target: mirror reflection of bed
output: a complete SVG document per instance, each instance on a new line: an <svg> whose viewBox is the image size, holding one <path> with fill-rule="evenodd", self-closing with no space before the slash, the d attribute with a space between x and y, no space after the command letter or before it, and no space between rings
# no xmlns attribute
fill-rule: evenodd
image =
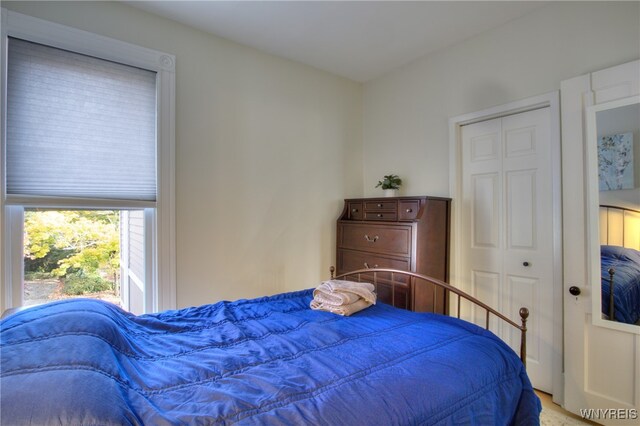
<svg viewBox="0 0 640 426"><path fill-rule="evenodd" d="M600 234L601 256L601 302L603 319L631 324L640 325L640 210L616 206L600 205Z"/></svg>

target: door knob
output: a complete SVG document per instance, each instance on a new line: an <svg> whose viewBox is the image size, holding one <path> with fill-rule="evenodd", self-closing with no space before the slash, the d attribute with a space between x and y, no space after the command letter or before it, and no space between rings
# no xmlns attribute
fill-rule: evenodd
<svg viewBox="0 0 640 426"><path fill-rule="evenodd" d="M575 286L571 286L569 290L570 294L574 296L577 296L581 294L581 291L579 287Z"/></svg>

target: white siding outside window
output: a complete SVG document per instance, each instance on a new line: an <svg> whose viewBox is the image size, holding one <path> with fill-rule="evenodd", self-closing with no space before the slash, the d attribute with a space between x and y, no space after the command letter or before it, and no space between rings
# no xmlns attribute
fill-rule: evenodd
<svg viewBox="0 0 640 426"><path fill-rule="evenodd" d="M145 236L144 211L140 210L121 211L121 297L125 309L135 314L139 314L144 313L144 308L145 296L144 292L145 286Z"/></svg>

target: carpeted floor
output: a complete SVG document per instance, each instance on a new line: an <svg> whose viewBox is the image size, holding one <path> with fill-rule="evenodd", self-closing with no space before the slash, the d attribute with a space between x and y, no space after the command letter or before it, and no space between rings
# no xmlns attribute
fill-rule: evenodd
<svg viewBox="0 0 640 426"><path fill-rule="evenodd" d="M536 390L536 394L540 399L543 407L540 419L540 426L583 426L598 425L598 423L582 419L578 416L565 410L560 406L553 402L551 395Z"/></svg>
<svg viewBox="0 0 640 426"><path fill-rule="evenodd" d="M578 419L573 418L548 408L543 408L540 418L540 426L576 426L589 425L593 423L584 422Z"/></svg>

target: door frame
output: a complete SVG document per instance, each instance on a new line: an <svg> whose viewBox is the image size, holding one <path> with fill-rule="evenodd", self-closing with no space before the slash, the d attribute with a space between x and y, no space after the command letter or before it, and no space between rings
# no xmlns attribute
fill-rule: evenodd
<svg viewBox="0 0 640 426"><path fill-rule="evenodd" d="M593 286L591 271L593 259L589 247L593 233L589 227L588 183L587 142L587 115L590 107L615 100L640 95L640 60L635 60L561 81L561 96L563 168L563 193L572 193L577 200L565 200L563 211L569 219L563 228L564 238L564 293L565 354L564 370L565 384L563 408L578 415L585 409L604 410L611 409L636 410L640 409L640 377L637 373L640 359L640 334L602 326L595 321L592 302ZM628 424L638 419L614 419L613 415L595 414L590 418L604 424ZM578 286L582 291L579 296L569 296L569 286ZM612 389L625 389L626 399L612 393ZM606 373L607 368L619 374L615 375Z"/></svg>
<svg viewBox="0 0 640 426"><path fill-rule="evenodd" d="M524 112L548 107L550 116L552 189L553 216L552 220L553 240L553 306L552 310L553 334L552 372L553 380L552 385L553 401L562 405L564 397L563 356L563 299L562 226L561 157L560 91L555 91L516 101L482 110L449 118L450 177L450 192L452 199L452 208L453 224L451 234L451 274L450 281L455 287L460 287L461 266L460 261L461 235L458 231L461 227L462 213L456 202L462 198L462 171L461 126Z"/></svg>

